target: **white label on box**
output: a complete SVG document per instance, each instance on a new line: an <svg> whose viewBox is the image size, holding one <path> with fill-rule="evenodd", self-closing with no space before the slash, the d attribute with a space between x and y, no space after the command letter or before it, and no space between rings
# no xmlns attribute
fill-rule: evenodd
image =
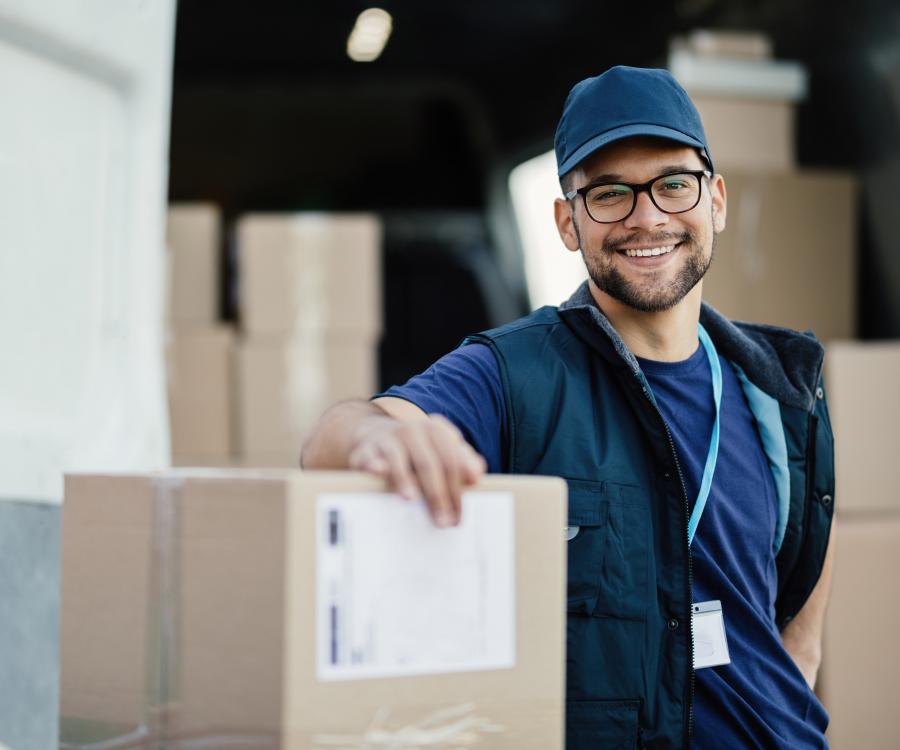
<svg viewBox="0 0 900 750"><path fill-rule="evenodd" d="M316 604L317 678L326 681L509 668L515 665L515 577L514 504L511 492L469 492L464 494L461 525L441 530L433 525L422 500L409 502L391 493L323 494L317 497Z"/></svg>

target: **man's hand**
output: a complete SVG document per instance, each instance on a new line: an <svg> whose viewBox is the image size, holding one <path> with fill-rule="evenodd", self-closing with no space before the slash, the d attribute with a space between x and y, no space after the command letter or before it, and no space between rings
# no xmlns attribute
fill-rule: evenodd
<svg viewBox="0 0 900 750"><path fill-rule="evenodd" d="M485 461L465 440L457 427L441 415L429 415L423 419L402 422L392 418L362 424L355 437L349 459L349 468L367 472L386 479L394 490L408 500L423 497L436 526L445 527L457 524L460 519L462 493L465 487L476 483L483 475L486 469Z"/></svg>
<svg viewBox="0 0 900 750"><path fill-rule="evenodd" d="M391 488L407 499L423 498L436 525L442 527L458 524L460 518L461 496L464 488L477 482L486 471L486 462L465 440L457 427L441 415L428 415L411 403L402 399L383 397L370 402L350 401L338 404L325 413L305 443L300 460L301 466L312 469L353 469L370 473L387 480Z"/></svg>

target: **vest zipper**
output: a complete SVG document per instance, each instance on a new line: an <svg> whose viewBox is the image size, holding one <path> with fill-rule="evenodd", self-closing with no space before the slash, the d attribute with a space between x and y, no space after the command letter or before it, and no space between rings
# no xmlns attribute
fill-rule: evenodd
<svg viewBox="0 0 900 750"><path fill-rule="evenodd" d="M688 609L686 621L690 630L690 657L688 663L689 696L687 710L685 748L689 747L689 741L693 734L693 707L695 688L695 672L693 668L694 654L694 641L692 611L692 555L688 541L690 510L686 486L672 435L661 411L653 399L648 385L638 376L644 395L658 416L667 437L681 487L685 511L685 527L684 540L688 566L687 587L687 595Z"/></svg>

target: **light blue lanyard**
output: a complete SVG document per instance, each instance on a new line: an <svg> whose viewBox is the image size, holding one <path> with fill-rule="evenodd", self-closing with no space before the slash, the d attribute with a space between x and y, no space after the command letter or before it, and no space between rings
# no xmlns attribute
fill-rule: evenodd
<svg viewBox="0 0 900 750"><path fill-rule="evenodd" d="M717 461L719 443L720 423L720 407L722 391L722 377L721 368L717 352L713 343L702 325L698 323L698 337L706 352L711 371L715 411L715 415L708 453L697 499L688 524L688 544L691 545L705 507L708 498Z"/></svg>

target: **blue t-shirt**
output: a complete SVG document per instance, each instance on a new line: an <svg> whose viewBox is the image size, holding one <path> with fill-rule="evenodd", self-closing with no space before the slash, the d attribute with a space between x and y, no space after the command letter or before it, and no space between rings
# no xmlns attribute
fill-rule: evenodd
<svg viewBox="0 0 900 750"><path fill-rule="evenodd" d="M829 718L784 647L773 618L777 579L773 546L777 514L774 483L755 423L731 365L721 358L723 383L718 461L707 503L692 545L694 601L721 600L732 664L696 671L693 748L788 748L792 750L828 748L824 733ZM426 412L443 414L460 428L468 441L484 456L492 473L506 469L506 417L498 364L489 347L474 343L453 351L401 387L395 386L380 395L401 397L414 403ZM697 496L707 455L714 416L711 375L705 350L701 346L689 359L678 363L639 360L672 434L691 504Z"/></svg>

